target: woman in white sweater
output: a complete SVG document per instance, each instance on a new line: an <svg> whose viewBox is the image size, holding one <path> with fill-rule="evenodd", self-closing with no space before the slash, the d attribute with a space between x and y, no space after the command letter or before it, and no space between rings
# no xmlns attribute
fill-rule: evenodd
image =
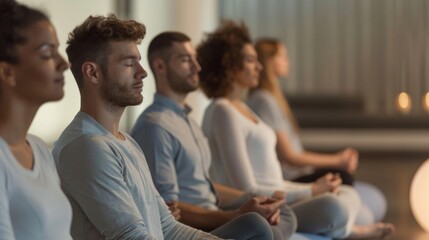
<svg viewBox="0 0 429 240"><path fill-rule="evenodd" d="M311 182L328 172L332 172L339 173L342 179L344 184L355 186L359 193L363 203L358 222L363 223L373 223L382 219L385 213L386 208L386 204L384 196L376 187L367 183L359 182L353 183L353 176L358 164L358 152L352 148L347 148L335 153L321 153L308 151L303 148L299 134L299 128L291 111L287 100L283 94L280 85L280 77L288 77L289 69L289 60L286 47L280 41L270 38L264 38L257 41L255 45L259 60L263 67L257 87L251 90L247 102L250 108L268 125L274 130L277 138L276 147L277 155L281 163L283 171L283 178L299 182Z"/></svg>
<svg viewBox="0 0 429 240"><path fill-rule="evenodd" d="M250 192L264 193L272 196L285 198L295 212L298 222L298 231L316 233L335 238L359 238L391 235L394 227L389 224L380 223L364 226L355 226L354 223L360 203L357 193L350 187L340 186L341 180L338 175L329 173L318 179L313 183L303 184L295 183L283 180L280 164L275 151L276 137L272 129L252 112L241 99L242 95L250 88L255 87L258 83L259 75L262 67L257 58L257 54L252 44L247 30L244 25L238 25L232 22L226 22L213 33L208 35L198 48L198 59L202 68L200 75L202 88L206 95L213 100L206 111L203 122L203 130L209 140L213 156L211 174L215 180L226 185Z"/></svg>
<svg viewBox="0 0 429 240"><path fill-rule="evenodd" d="M61 99L64 94L63 90L64 80L63 73L68 67L67 63L58 52L58 40L53 26L45 15L39 11L11 1L3 1L0 5L0 239L9 239L61 240L70 239L71 207L60 188L59 181L52 156L47 147L41 139L27 133L29 127L39 107L44 103Z"/></svg>

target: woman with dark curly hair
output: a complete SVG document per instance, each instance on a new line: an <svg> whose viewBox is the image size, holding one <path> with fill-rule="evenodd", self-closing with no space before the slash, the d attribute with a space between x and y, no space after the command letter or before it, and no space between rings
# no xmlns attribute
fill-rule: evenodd
<svg viewBox="0 0 429 240"><path fill-rule="evenodd" d="M63 240L70 239L71 209L66 197L61 190L53 158L48 148L43 141L27 132L40 106L47 102L60 100L64 94L63 88L64 82L63 72L68 68L68 64L58 52L59 43L54 27L45 14L39 11L17 3L13 1L1 1L0 6L0 239L9 239Z"/></svg>
<svg viewBox="0 0 429 240"><path fill-rule="evenodd" d="M295 183L283 180L280 164L275 150L276 138L274 131L252 112L241 99L248 89L257 86L262 68L247 29L243 24L239 25L233 22L225 22L213 33L209 34L197 49L198 59L202 69L200 73L201 87L205 94L213 100L206 110L202 126L211 147L213 158L211 173L215 180L226 185L249 192L268 195L278 198L286 198L286 202L290 204L298 220L298 231L315 233L335 238L358 238L384 236L391 235L394 230L392 225L381 223L364 226L354 226L360 203L359 198L355 190L347 186L341 186L341 178L336 174L329 173L317 179L314 183Z"/></svg>

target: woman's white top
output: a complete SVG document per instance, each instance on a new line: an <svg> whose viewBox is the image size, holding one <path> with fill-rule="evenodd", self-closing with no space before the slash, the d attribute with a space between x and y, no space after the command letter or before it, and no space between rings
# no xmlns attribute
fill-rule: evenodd
<svg viewBox="0 0 429 240"><path fill-rule="evenodd" d="M27 141L32 149L34 161L33 169L26 169L17 162L4 139L0 138L0 239L35 240L58 240L71 239L70 230L72 214L70 204L61 189L53 158L48 148L42 140L32 135L27 135Z"/></svg>
<svg viewBox="0 0 429 240"><path fill-rule="evenodd" d="M279 105L272 94L266 90L260 89L251 92L247 101L248 106L269 126L276 132L281 132L285 133L290 144L294 152L300 154L304 153L304 149L300 138L293 127L291 122L289 118L284 114ZM304 175L312 174L314 172L314 168L309 166L305 167L299 166L294 166L284 162L282 164L283 172L283 176L285 179L292 180Z"/></svg>
<svg viewBox="0 0 429 240"><path fill-rule="evenodd" d="M210 173L213 179L217 182L248 192L255 194L271 195L277 190L286 191L286 202L290 203L302 198L311 196L311 184L305 184L295 183L283 180L281 167L277 157L275 149L276 143L276 137L274 131L255 115L257 119L256 123L246 117L241 113L226 99L219 98L212 101L206 110L203 121L202 128L209 141L212 153L212 164Z"/></svg>

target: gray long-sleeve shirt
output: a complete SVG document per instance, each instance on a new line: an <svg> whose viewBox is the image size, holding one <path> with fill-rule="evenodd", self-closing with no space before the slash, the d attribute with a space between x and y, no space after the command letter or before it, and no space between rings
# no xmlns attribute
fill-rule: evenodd
<svg viewBox="0 0 429 240"><path fill-rule="evenodd" d="M194 229L177 222L172 216L164 202L154 187L145 158L141 150L132 138L123 133L126 138L123 142L116 138L102 126L87 114L80 111L61 135L53 150L53 154L57 165L62 187L71 202L73 211L72 236L77 239L218 239L211 235Z"/></svg>

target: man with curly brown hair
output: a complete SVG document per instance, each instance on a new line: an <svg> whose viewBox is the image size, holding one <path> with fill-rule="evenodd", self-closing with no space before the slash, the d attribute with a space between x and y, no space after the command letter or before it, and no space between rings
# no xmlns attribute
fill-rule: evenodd
<svg viewBox="0 0 429 240"><path fill-rule="evenodd" d="M69 34L68 45L66 50L71 64L71 69L81 93L81 108L73 120L61 135L53 150L63 190L70 200L73 211L73 219L71 233L74 239L217 239L217 237L182 224L176 221L153 185L144 154L132 138L119 130L119 122L126 106L141 104L142 98L143 79L148 75L139 62L141 58L137 45L145 36L145 26L133 20L119 20L114 15L104 16L90 16Z"/></svg>

